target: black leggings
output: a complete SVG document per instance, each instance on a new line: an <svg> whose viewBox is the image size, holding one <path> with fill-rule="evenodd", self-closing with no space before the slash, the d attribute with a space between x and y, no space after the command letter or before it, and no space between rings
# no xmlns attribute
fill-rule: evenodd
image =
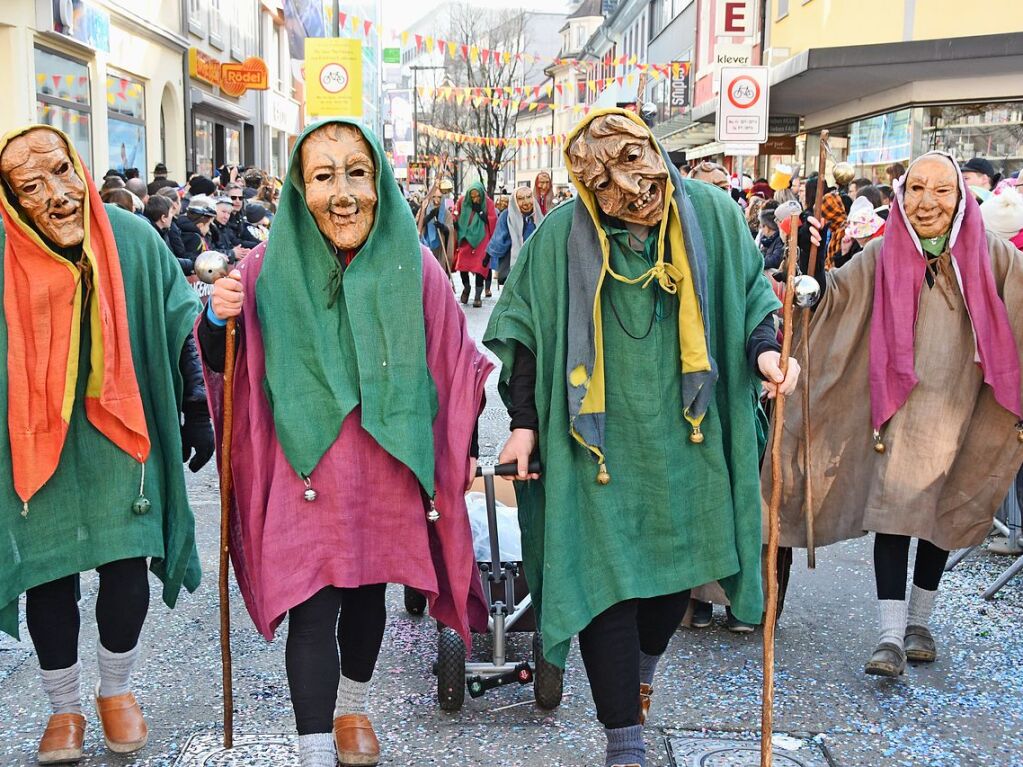
<svg viewBox="0 0 1023 767"><path fill-rule="evenodd" d="M150 594L146 559L141 557L111 562L98 567L99 587L95 611L101 646L113 653L127 653L136 646L148 611ZM67 668L77 663L80 617L77 601L78 575L72 575L29 589L26 596L26 622L42 670L57 670Z"/></svg>
<svg viewBox="0 0 1023 767"><path fill-rule="evenodd" d="M658 656L664 653L671 638L681 622L688 606L689 590L678 593L645 599L633 599L615 604L596 617L579 635L579 645L599 721L608 729L616 729L639 724L640 651L648 655Z"/></svg>
<svg viewBox="0 0 1023 767"><path fill-rule="evenodd" d="M354 681L364 683L372 678L383 638L386 621L385 584L375 584L352 589L326 587L289 611L289 628L286 647L286 668L298 733L302 735L332 732L333 716L341 674Z"/></svg>
<svg viewBox="0 0 1023 767"><path fill-rule="evenodd" d="M877 595L878 600L904 600L906 596L906 578L911 537L877 533L874 542L874 566ZM913 582L917 587L930 591L937 590L949 556L948 552L923 539L919 539L914 567Z"/></svg>
<svg viewBox="0 0 1023 767"><path fill-rule="evenodd" d="M474 274L475 278L475 286L477 294L481 294L485 283L490 281L489 275L485 278L484 276L478 273L472 273L465 271L459 272L464 290L468 290L470 286L470 274Z"/></svg>

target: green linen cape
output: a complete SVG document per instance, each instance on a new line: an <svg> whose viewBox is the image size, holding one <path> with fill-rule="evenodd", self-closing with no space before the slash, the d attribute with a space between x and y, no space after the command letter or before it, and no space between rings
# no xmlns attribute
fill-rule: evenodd
<svg viewBox="0 0 1023 767"><path fill-rule="evenodd" d="M763 263L736 204L722 191L701 182L683 181L705 244L707 275L705 323L719 375L703 425L704 443L694 444L682 412L682 376L679 348L677 298L673 295L648 336L638 342L625 333L643 336L653 309L656 281L647 288L611 281L602 293L607 421L605 443L611 483L596 484L594 458L570 433L566 372L568 325L568 244L577 202L564 204L550 213L522 250L491 319L484 342L502 361L500 391L506 402L516 344L523 344L537 357L536 399L543 478L517 486L526 575L539 617L547 659L563 667L571 639L597 615L618 602L673 593L720 579L738 619L757 624L762 618L761 553L758 433L763 425L757 397L759 384L746 358L746 341L755 327L780 305L763 274ZM650 268L644 255L627 252L612 237L612 267L629 278Z"/></svg>
<svg viewBox="0 0 1023 767"><path fill-rule="evenodd" d="M184 385L178 368L181 351L201 308L197 294L188 286L175 259L147 221L107 204L123 276L132 353L151 442L151 454L146 462L144 495L153 503L148 515L133 515L132 505L140 493L141 466L88 423L84 406L89 367L89 333L83 333L77 393L64 448L55 474L30 501L26 517L14 488L8 430L0 428L0 631L19 638L19 596L30 588L116 560L141 556L152 559L151 569L163 582L163 600L173 608L182 585L193 592L200 582L200 567L195 543L194 518L188 503L181 459L180 410ZM0 362L0 412L6 412L8 387L6 362ZM7 360L7 329L0 313L0 360ZM0 223L0 260L5 248L4 229ZM3 291L3 268L0 262L0 296Z"/></svg>

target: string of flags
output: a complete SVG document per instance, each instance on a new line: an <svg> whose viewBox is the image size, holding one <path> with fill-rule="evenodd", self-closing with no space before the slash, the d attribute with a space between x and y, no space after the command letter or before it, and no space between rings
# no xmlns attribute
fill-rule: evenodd
<svg viewBox="0 0 1023 767"><path fill-rule="evenodd" d="M554 96L554 92L563 97L566 91L573 91L572 87L560 83L556 85L549 82L543 85L524 86L467 87L459 86L417 86L417 92L420 98L428 97L455 103L460 106L467 102L476 107L492 104L513 108L515 110L526 109L530 112L556 108L560 106L569 106ZM621 76L598 79L578 80L575 89L581 94L589 93L598 94L613 84L634 86L638 75L630 74ZM554 101L538 100L544 97Z"/></svg>
<svg viewBox="0 0 1023 767"><path fill-rule="evenodd" d="M567 140L567 134L553 134L529 137L481 137L437 128L420 122L418 126L419 131L439 140L459 144L469 144L479 146L516 148L522 148L532 146L560 146Z"/></svg>
<svg viewBox="0 0 1023 767"><path fill-rule="evenodd" d="M628 66L653 74L678 77L678 71L672 72L672 68L678 69L678 62L652 64L639 61L637 55L613 57L609 54L599 61L556 57L545 57L532 53L488 48L479 43L450 40L431 35L425 35L406 30L395 30L383 27L370 19L365 19L341 10L338 15L339 28L367 38L374 35L400 41L403 48L414 42L418 52L431 52L435 50L447 59L499 64L509 64L512 60L533 64L594 68L602 63L606 67Z"/></svg>

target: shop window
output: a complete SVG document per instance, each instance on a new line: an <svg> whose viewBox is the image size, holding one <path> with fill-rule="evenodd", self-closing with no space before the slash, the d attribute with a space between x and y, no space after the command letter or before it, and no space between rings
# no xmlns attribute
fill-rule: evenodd
<svg viewBox="0 0 1023 767"><path fill-rule="evenodd" d="M209 4L209 41L211 45L222 50L225 48L225 28L223 8L224 0L208 0Z"/></svg>
<svg viewBox="0 0 1023 767"><path fill-rule="evenodd" d="M113 74L106 77L106 86L108 113L108 132L109 166L123 172L129 168L137 168L143 177L146 172L145 88L142 84L128 78Z"/></svg>
<svg viewBox="0 0 1023 767"><path fill-rule="evenodd" d="M36 116L38 122L61 130L69 136L86 166L92 169L90 83L88 66L84 63L42 48L35 48L34 53L36 77Z"/></svg>
<svg viewBox="0 0 1023 767"><path fill-rule="evenodd" d="M190 32L200 37L205 37L207 24L207 0L188 0L188 27Z"/></svg>
<svg viewBox="0 0 1023 767"><path fill-rule="evenodd" d="M948 151L963 161L976 157L983 157L991 161L997 171L1006 177L1023 167L1023 102L963 105L925 108L923 121L924 149Z"/></svg>
<svg viewBox="0 0 1023 767"><path fill-rule="evenodd" d="M194 117L194 132L195 172L208 177L212 177L214 161L214 123L210 120Z"/></svg>
<svg viewBox="0 0 1023 767"><path fill-rule="evenodd" d="M225 156L227 164L241 165L241 137L240 130L229 128L225 132Z"/></svg>

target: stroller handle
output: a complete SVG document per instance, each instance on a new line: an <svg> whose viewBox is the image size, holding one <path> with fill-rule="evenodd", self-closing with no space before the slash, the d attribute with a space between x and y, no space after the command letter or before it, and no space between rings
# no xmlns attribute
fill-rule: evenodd
<svg viewBox="0 0 1023 767"><path fill-rule="evenodd" d="M501 464L477 467L475 476L479 477L488 476L514 476L518 474L518 464L514 462L508 462ZM529 464L528 469L528 473L533 474L537 474L541 472L541 462L537 459L532 459Z"/></svg>

